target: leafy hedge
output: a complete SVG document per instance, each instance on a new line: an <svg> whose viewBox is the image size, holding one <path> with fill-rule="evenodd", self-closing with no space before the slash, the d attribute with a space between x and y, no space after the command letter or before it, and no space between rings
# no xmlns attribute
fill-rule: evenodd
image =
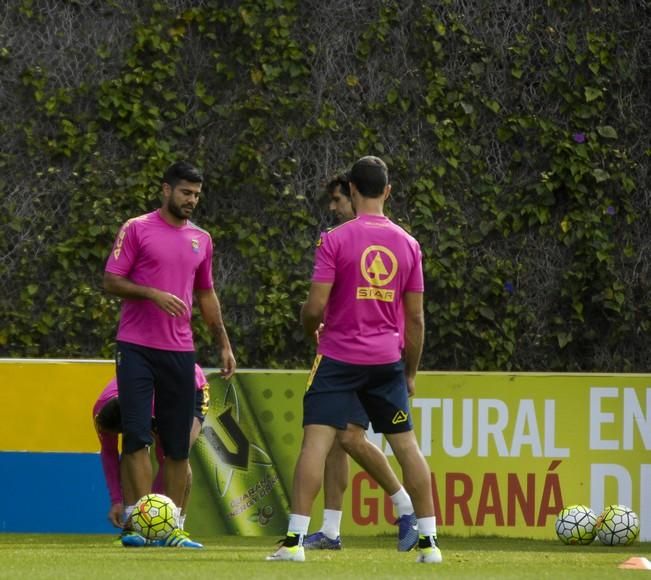
<svg viewBox="0 0 651 580"><path fill-rule="evenodd" d="M238 2L94 2L90 0L22 0L13 4L0 24L0 126L5 144L0 152L0 193L7 209L0 216L1 356L110 357L118 311L117 302L101 291L101 271L115 234L123 220L158 206L159 176L168 163L183 156L203 166L207 177L197 222L213 234L217 250L215 267L218 289L240 366L306 367L312 354L297 325L298 308L307 291L314 241L328 221L322 184L362 154L379 154L389 163L394 187L389 213L420 240L425 254L427 337L423 366L431 369L649 371L649 157L651 17L643 1L617 6L607 2L444 2L243 0ZM206 364L216 364L205 330L197 323L199 357Z"/></svg>

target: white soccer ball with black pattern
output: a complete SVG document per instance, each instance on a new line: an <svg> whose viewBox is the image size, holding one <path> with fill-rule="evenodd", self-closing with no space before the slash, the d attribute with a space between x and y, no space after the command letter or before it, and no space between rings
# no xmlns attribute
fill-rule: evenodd
<svg viewBox="0 0 651 580"><path fill-rule="evenodd" d="M156 540L165 539L178 525L176 517L176 507L173 501L168 497L164 495L151 493L144 496L137 502L131 516L131 523L133 530L146 538L150 540Z"/></svg>
<svg viewBox="0 0 651 580"><path fill-rule="evenodd" d="M610 505L598 516L596 528L598 537L601 542L606 545L626 545L631 544L638 536L640 531L638 515L627 506L623 505Z"/></svg>
<svg viewBox="0 0 651 580"><path fill-rule="evenodd" d="M555 529L558 537L564 544L573 545L586 545L592 543L596 535L596 530L597 516L589 507L582 505L572 505L566 507L558 514L555 525Z"/></svg>

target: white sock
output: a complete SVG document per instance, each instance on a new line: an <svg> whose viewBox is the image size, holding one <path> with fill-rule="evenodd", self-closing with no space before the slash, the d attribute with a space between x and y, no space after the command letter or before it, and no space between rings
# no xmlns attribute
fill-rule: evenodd
<svg viewBox="0 0 651 580"><path fill-rule="evenodd" d="M186 514L181 514L179 518L179 527L182 531L184 529L184 525L186 518Z"/></svg>
<svg viewBox="0 0 651 580"><path fill-rule="evenodd" d="M302 535L306 535L308 531L310 521L311 517L297 514L290 514L289 519L288 529L288 533L292 533Z"/></svg>
<svg viewBox="0 0 651 580"><path fill-rule="evenodd" d="M123 522L125 525L128 521L135 507L135 503L134 505L130 505L126 506L125 507L123 515Z"/></svg>
<svg viewBox="0 0 651 580"><path fill-rule="evenodd" d="M174 510L174 518L176 522L178 527L182 528L181 523L181 516L182 518L181 512L181 508L177 506L176 506Z"/></svg>
<svg viewBox="0 0 651 580"><path fill-rule="evenodd" d="M396 508L399 517L404 515L408 515L414 513L413 505L410 497L406 491L404 487L400 486L402 487L394 494L390 496L393 503Z"/></svg>
<svg viewBox="0 0 651 580"><path fill-rule="evenodd" d="M324 509L323 516L323 523L321 531L327 538L334 540L340 535L340 528L342 516L342 511L338 510Z"/></svg>
<svg viewBox="0 0 651 580"><path fill-rule="evenodd" d="M430 517L418 518L417 521L418 527L418 531L420 536L436 536L436 519L435 515Z"/></svg>

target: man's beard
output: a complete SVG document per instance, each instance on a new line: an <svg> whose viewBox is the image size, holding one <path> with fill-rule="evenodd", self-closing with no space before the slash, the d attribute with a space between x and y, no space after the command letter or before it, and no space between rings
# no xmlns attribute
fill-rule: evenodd
<svg viewBox="0 0 651 580"><path fill-rule="evenodd" d="M183 220L188 218L189 216L183 213L183 208L170 200L168 203L168 209L172 215L178 218ZM193 210L194 209L190 207L190 217Z"/></svg>

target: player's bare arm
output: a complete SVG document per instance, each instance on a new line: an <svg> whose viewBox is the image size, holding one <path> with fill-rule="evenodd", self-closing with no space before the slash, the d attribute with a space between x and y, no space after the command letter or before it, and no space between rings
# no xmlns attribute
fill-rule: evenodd
<svg viewBox="0 0 651 580"><path fill-rule="evenodd" d="M301 309L301 322L303 326L306 337L314 338L319 330L332 287L332 283L321 283L313 282L310 287L308 297Z"/></svg>
<svg viewBox="0 0 651 580"><path fill-rule="evenodd" d="M423 294L415 292L406 292L403 298L403 304L405 319L405 346L404 350L405 364L405 372L409 394L411 396L415 393L415 380L422 353L424 338L424 327Z"/></svg>
<svg viewBox="0 0 651 580"><path fill-rule="evenodd" d="M153 301L160 309L172 316L180 316L186 314L188 309L186 304L178 297L170 293L157 289L136 284L125 277L107 272L105 271L103 281L104 289L111 294L121 298L149 300Z"/></svg>
<svg viewBox="0 0 651 580"><path fill-rule="evenodd" d="M226 329L223 322L220 303L216 294L212 288L208 290L197 290L196 295L200 311L205 322L221 354L222 363L221 374L225 379L229 379L235 372L236 368L236 362L232 350Z"/></svg>

